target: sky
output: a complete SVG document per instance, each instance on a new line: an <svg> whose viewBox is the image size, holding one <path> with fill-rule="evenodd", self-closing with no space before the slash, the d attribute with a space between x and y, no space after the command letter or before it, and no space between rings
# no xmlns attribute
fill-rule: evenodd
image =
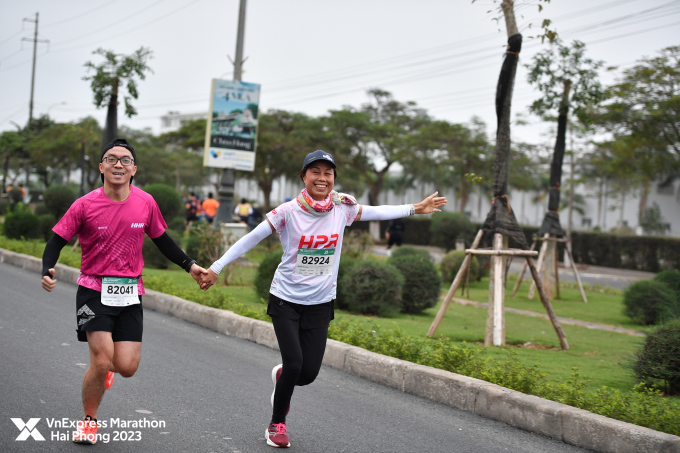
<svg viewBox="0 0 680 453"><path fill-rule="evenodd" d="M376 87L390 92L398 102L413 101L435 118L465 124L475 115L486 122L491 137L495 131L494 93L507 39L504 21L497 22L496 4L491 0L311 0L249 0L246 10L243 81L261 84L260 110L281 109L317 116L348 106L359 108L368 101L367 90ZM103 125L107 111L95 108L84 62L100 63L102 58L91 53L99 47L128 55L144 45L154 52L149 64L153 71L139 84L138 115L128 119L119 107L119 124L160 133L161 116L173 110L182 113L208 112L212 78L232 79L240 0L0 0L0 132L25 125L29 117L34 21L39 12L33 117L47 113L57 122L71 122L91 115ZM565 43L578 39L586 44L588 56L619 69L601 73L601 82L611 84L643 57L653 57L664 47L680 44L680 0L553 0L539 12L535 1L516 1L517 21L524 38L513 101L514 120L523 114L528 124L512 127L513 139L535 143L547 140L551 126L528 114L528 105L540 95L527 82L526 64L547 45L536 38L542 19L549 19Z"/></svg>

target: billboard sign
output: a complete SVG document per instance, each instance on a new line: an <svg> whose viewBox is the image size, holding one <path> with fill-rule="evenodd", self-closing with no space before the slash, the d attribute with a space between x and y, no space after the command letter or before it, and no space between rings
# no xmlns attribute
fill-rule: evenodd
<svg viewBox="0 0 680 453"><path fill-rule="evenodd" d="M260 85L238 81L232 81L212 79L210 109L207 124L203 166L230 169L253 171L255 158L259 103Z"/></svg>

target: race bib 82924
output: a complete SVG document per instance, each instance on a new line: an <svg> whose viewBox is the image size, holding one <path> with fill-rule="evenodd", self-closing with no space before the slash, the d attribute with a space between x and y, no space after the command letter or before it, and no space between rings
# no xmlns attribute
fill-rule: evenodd
<svg viewBox="0 0 680 453"><path fill-rule="evenodd" d="M301 275L332 275L335 248L313 249L300 248L298 251L296 264L294 273Z"/></svg>

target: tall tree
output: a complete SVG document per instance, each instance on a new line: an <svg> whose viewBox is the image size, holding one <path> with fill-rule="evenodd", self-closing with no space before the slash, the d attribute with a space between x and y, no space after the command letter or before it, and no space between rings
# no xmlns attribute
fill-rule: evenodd
<svg viewBox="0 0 680 453"><path fill-rule="evenodd" d="M631 135L644 140L658 152L672 151L680 161L680 46L673 46L662 49L656 58L644 58L632 68L625 70L621 82L610 87L607 91L607 100L602 109L601 123L611 131L620 135Z"/></svg>
<svg viewBox="0 0 680 453"><path fill-rule="evenodd" d="M152 57L152 51L146 47L141 47L131 55L117 54L110 50L99 48L92 53L104 57L104 61L98 65L89 61L84 64L88 71L94 71L92 75L84 76L83 80L89 81L94 97L94 103L97 108L107 105L107 115L102 142L102 147L118 136L117 115L118 98L124 87L127 94L123 95L125 107L125 115L130 118L137 113L130 100L138 98L138 80L144 80L147 72L153 72L147 63Z"/></svg>
<svg viewBox="0 0 680 453"><path fill-rule="evenodd" d="M167 150L172 153L166 158L174 169L175 185L176 190L180 191L184 187L195 185L200 181L211 183L211 176L218 176L222 172L202 165L206 128L206 120L202 119L182 121L181 125L178 130L166 133L160 136L161 141L165 143ZM219 187L219 179L217 179L215 189L215 193Z"/></svg>
<svg viewBox="0 0 680 453"><path fill-rule="evenodd" d="M566 148L566 136L570 109L582 124L590 124L590 111L603 99L603 90L598 78L598 70L604 63L585 57L585 44L575 40L570 47L564 45L557 39L550 42L550 48L536 54L528 67L529 71L528 81L539 89L542 96L531 104L530 111L545 119L552 119L557 112L557 134L551 167L548 211L539 230L540 235L547 233L560 237L565 235L560 224L559 214L563 160Z"/></svg>
<svg viewBox="0 0 680 453"><path fill-rule="evenodd" d="M101 182L98 166L100 162L101 152L101 147L102 129L95 118L91 117L86 117L73 124L72 131L75 137L80 155L80 159L79 166L81 170L81 178L79 195L82 196L87 192L95 189Z"/></svg>
<svg viewBox="0 0 680 453"><path fill-rule="evenodd" d="M322 131L320 122L301 113L297 113L281 110L272 110L260 115L259 124L258 148L256 154L255 168L251 175L263 193L264 201L263 209L266 213L272 208L270 199L273 182L283 176L296 179L305 155L319 147L319 141Z"/></svg>
<svg viewBox="0 0 680 453"><path fill-rule="evenodd" d="M660 55L654 58L645 58L632 68L625 71L621 81L607 89L606 100L595 119L598 125L612 134L615 141L624 141L639 151L654 154L644 156L644 160L652 160L651 164L646 166L652 173L648 182L643 182L639 210L640 215L645 211L647 198L652 178L668 178L669 181L680 176L680 45L661 49Z"/></svg>
<svg viewBox="0 0 680 453"><path fill-rule="evenodd" d="M464 214L469 199L472 183L467 176L474 173L477 177L491 180L490 163L492 159L492 148L486 137L485 125L479 118L472 118L469 126L458 124L452 124L445 121L433 121L423 126L414 137L415 145L412 152L405 156L401 162L406 172L418 177L422 181L431 182L440 187L455 185L457 187L458 211Z"/></svg>
<svg viewBox="0 0 680 453"><path fill-rule="evenodd" d="M2 189L0 193L6 193L7 180L10 169L10 165L12 158L17 156L22 146L22 139L19 131L5 131L0 134L0 153L3 163L3 172Z"/></svg>
<svg viewBox="0 0 680 453"><path fill-rule="evenodd" d="M358 110L348 107L342 110L332 111L325 121L333 137L331 141L335 154L342 165L353 167L361 176L369 188L368 196L370 205L377 205L380 192L383 188L385 175L395 163L405 159L415 151L415 143L411 138L426 124L430 121L425 111L412 102L403 103L395 100L389 92L378 89L368 90L369 101Z"/></svg>
<svg viewBox="0 0 680 453"><path fill-rule="evenodd" d="M79 160L79 149L73 129L73 125L66 123L59 123L37 133L26 143L25 148L30 155L32 164L35 171L41 178L44 187L49 187L55 174L60 171L64 171L69 179L70 171L76 168Z"/></svg>

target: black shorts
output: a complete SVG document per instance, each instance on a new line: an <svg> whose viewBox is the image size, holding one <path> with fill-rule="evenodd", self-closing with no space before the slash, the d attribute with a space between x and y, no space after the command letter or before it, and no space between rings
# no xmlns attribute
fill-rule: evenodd
<svg viewBox="0 0 680 453"><path fill-rule="evenodd" d="M389 238L388 241L388 245L390 246L396 243L397 246L401 246L403 242L403 237L401 233L391 233Z"/></svg>
<svg viewBox="0 0 680 453"><path fill-rule="evenodd" d="M78 340L82 342L87 341L86 331L106 331L112 333L113 342L126 341L142 342L143 320L142 295L139 296L140 304L118 307L109 306L101 304L101 292L78 285L76 300L77 334Z"/></svg>
<svg viewBox="0 0 680 453"><path fill-rule="evenodd" d="M326 303L311 305L304 305L286 301L270 293L269 298L267 313L270 317L280 317L299 321L299 325L300 329L328 328L330 321L334 319L334 300Z"/></svg>

